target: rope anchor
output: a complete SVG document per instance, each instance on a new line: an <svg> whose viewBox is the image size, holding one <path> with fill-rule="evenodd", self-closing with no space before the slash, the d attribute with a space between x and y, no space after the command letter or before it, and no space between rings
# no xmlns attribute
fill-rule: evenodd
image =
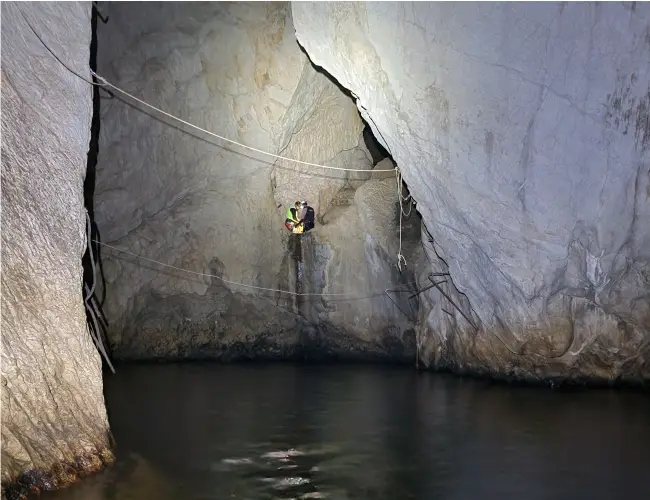
<svg viewBox="0 0 650 500"><path fill-rule="evenodd" d="M466 320L477 332L479 328L474 323L461 309L442 288L440 285L444 282L446 282L446 280L439 282L435 281L435 277L434 274L440 274L438 273L432 273L427 277L432 283L432 287L435 286L438 290Z"/></svg>
<svg viewBox="0 0 650 500"><path fill-rule="evenodd" d="M403 217L407 217L410 215L412 208L412 204L408 214L404 214L403 203L411 198L410 192L406 199L402 193L402 178L401 173L398 167L395 167L397 187L397 193L400 211L399 216L399 248L397 256L397 267L400 273L402 272L402 265L407 266L406 260L402 252L402 237Z"/></svg>

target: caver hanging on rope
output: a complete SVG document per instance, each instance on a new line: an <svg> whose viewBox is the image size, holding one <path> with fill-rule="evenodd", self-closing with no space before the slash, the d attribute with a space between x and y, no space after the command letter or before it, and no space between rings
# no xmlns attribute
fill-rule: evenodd
<svg viewBox="0 0 650 500"><path fill-rule="evenodd" d="M304 229L303 223L300 216L301 208L301 203L297 200L294 205L288 208L285 215L285 227L294 234L302 234Z"/></svg>
<svg viewBox="0 0 650 500"><path fill-rule="evenodd" d="M304 227L304 231L306 232L314 228L315 224L315 213L313 208L308 205L307 201L302 201L301 204L302 210L301 214L301 218L303 222Z"/></svg>
<svg viewBox="0 0 650 500"><path fill-rule="evenodd" d="M313 208L309 206L306 201L296 201L294 205L288 208L285 215L285 227L294 234L302 234L312 229L315 224L315 213Z"/></svg>

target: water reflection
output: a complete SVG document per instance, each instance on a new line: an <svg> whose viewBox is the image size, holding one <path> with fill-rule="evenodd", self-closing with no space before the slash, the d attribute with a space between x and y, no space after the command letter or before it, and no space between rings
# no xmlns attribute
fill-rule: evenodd
<svg viewBox="0 0 650 500"><path fill-rule="evenodd" d="M464 379L416 374L407 369L354 366L245 365L241 366L202 365L121 366L117 376L106 379L106 396L112 428L119 446L117 466L73 488L42 498L105 500L143 499L308 498L351 499L459 499L514 498L539 499L616 498L624 491L633 497L646 498L650 490L650 456L646 450L650 439L650 403L646 394L600 390L566 392L492 385Z"/></svg>

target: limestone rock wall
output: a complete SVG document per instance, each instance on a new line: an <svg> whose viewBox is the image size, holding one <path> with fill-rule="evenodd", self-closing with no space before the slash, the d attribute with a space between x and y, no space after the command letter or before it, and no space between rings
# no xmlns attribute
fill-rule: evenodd
<svg viewBox="0 0 650 500"><path fill-rule="evenodd" d="M305 64L299 83L282 121L283 134L280 153L283 157L299 159L303 161L332 167L361 170L373 168L371 156L365 147L362 135L363 125L358 112L351 100L328 76L315 70L311 64ZM318 216L326 212L341 189L368 178L364 172L351 172L300 164L280 159L274 166L272 179L276 201L283 206L283 217L287 206L298 200L307 200Z"/></svg>
<svg viewBox="0 0 650 500"><path fill-rule="evenodd" d="M293 252L283 221L287 203L306 198L319 212L328 208L341 188L360 184L366 174L352 175L309 169L268 158L174 124L156 114L156 119L130 106L123 101L103 98L96 195L96 218L103 242L149 259L217 277L192 275L104 247L102 255L106 288L104 308L109 321L112 350L117 358L197 358L286 357L314 347L324 352L367 351L364 342L369 333L346 328L345 321L337 321L320 330L306 309L276 292L243 288L218 278L265 288L295 291L297 286L296 263L304 257ZM353 102L332 81L315 70L297 45L288 3L213 3L109 3L101 5L110 22L99 26L98 71L111 82L158 107L199 126L253 147L305 160L370 170L372 163L361 138L363 125ZM330 258L310 258L316 265L309 272L325 276ZM325 279L331 284L339 275L330 272ZM360 305L357 316L373 310ZM389 334L401 338L403 328ZM310 286L325 287L315 278Z"/></svg>
<svg viewBox="0 0 650 500"><path fill-rule="evenodd" d="M19 480L24 486L53 487L74 479L76 472L99 467L103 459L108 459L108 425L102 390L101 360L87 331L82 295L82 257L86 248L83 188L92 114L90 86L66 70L48 53L28 26L25 17L53 51L65 57L81 75L90 78L88 67L91 22L89 3L25 3L3 2L2 7L2 396L2 472L3 494L10 494L5 488Z"/></svg>
<svg viewBox="0 0 650 500"><path fill-rule="evenodd" d="M315 65L321 66L356 96L358 108L399 165L429 232L424 242L428 257L422 261L424 279L432 271L449 270L448 295L462 307L476 329L435 289L425 292L419 338L430 365L527 377L584 377L608 380L650 378L650 170L649 166L650 132L650 7L643 4L570 4L302 3L292 4L296 36Z"/></svg>
<svg viewBox="0 0 650 500"><path fill-rule="evenodd" d="M417 305L407 299L413 292L405 284L414 277L411 273L398 271L396 260L398 249L398 213L396 209L397 193L395 179L393 175L387 178L377 178L366 181L357 189L347 188L339 193L339 203L327 212L315 229L305 235L289 237L289 253L285 259L289 280L297 284L296 291L307 296L285 298L284 306L297 312L306 321L300 331L305 344L334 352L341 359L387 359L400 362L413 362L415 358L415 339L412 321ZM412 251L407 253L410 260L417 254Z"/></svg>
<svg viewBox="0 0 650 500"><path fill-rule="evenodd" d="M412 276L408 273L401 274L396 266L398 249L398 220L396 183L394 177L384 179L371 179L362 184L354 193L349 206L340 206L326 215L323 226L317 228L312 237L319 246L326 249L329 256L325 267L326 285L322 291L331 294L350 294L349 298L345 296L326 296L321 301L323 308L317 312L318 322L332 325L354 332L367 343L380 342L404 352L404 358L412 361L415 356L412 325L409 320L414 304L409 305L407 298L411 293L407 287L397 287L405 293L392 293L393 302L384 291L405 284Z"/></svg>
<svg viewBox="0 0 650 500"><path fill-rule="evenodd" d="M128 101L102 100L100 146L97 174L96 213L103 241L166 264L257 286L276 288L283 247L283 233L269 181L273 160L192 131L129 106ZM274 150L280 131L280 123L307 59L295 47L286 4L204 3L187 4L171 3L108 3L101 7L111 20L99 29L98 69L107 79L152 104L201 127L263 150ZM106 249L102 254L106 280L105 310L110 324L111 341L117 357L181 357L199 355L208 348L234 342L242 332L275 332L296 320L278 315L272 299L245 288L227 286L218 279L183 273ZM241 321L226 320L241 315Z"/></svg>

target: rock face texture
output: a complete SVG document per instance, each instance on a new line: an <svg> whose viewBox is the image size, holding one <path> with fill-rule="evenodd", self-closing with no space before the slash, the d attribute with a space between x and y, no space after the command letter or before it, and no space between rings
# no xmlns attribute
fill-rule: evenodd
<svg viewBox="0 0 650 500"><path fill-rule="evenodd" d="M91 122L91 88L62 67L46 50L27 24L25 17L53 51L66 57L80 74L89 77L87 66L90 37L90 4L19 4L7 2L2 4L2 436L2 472L3 494L9 498L21 487L51 488L72 480L77 473L99 467L111 455L108 451L108 425L103 397L100 358L87 331L82 295L82 257L86 248L83 188Z"/></svg>
<svg viewBox="0 0 650 500"><path fill-rule="evenodd" d="M292 99L282 119L283 134L280 153L283 157L294 158L307 162L340 168L359 170L369 170L372 166L371 156L365 147L362 135L363 125L358 112L350 98L326 76L307 63L304 68ZM369 174L321 168L279 159L274 166L272 179L276 201L284 206L294 203L298 193L301 200L307 200L318 215L330 208L339 191L346 187L357 187L359 182L369 178Z"/></svg>
<svg viewBox="0 0 650 500"><path fill-rule="evenodd" d="M292 236L289 242L290 253L283 262L289 282L297 283L297 292L305 294L325 294L321 296L301 296L285 299L285 307L298 311L307 324L302 329L304 344L320 347L327 338L337 342L334 352L339 358L380 357L412 362L415 355L415 338L412 326L414 305L409 303L408 296L412 293L404 284L414 276L399 273L395 264L398 247L397 193L394 174L375 176L379 177L368 180L356 190L349 188L340 192L335 207L325 214L320 225L314 231L300 237ZM414 257L415 251L407 252L409 259ZM395 287L388 296L384 289ZM324 350L333 351L329 346Z"/></svg>
<svg viewBox="0 0 650 500"><path fill-rule="evenodd" d="M420 280L428 281L429 272L451 273L440 286L459 308L455 308L435 287L423 293L419 337L421 359L431 366L536 379L550 377L640 380L650 378L650 111L650 6L642 4L562 4L294 3L292 9L297 38L315 64L324 68L357 98L358 109L399 165L429 232L425 238Z"/></svg>
<svg viewBox="0 0 650 500"><path fill-rule="evenodd" d="M340 290L339 279L350 272L346 262L380 250L361 232L327 236L327 244L316 231L298 242L282 226L287 203L306 198L321 216L335 204L340 191L357 189L370 174L320 170L301 166L249 151L172 121L153 111L149 116L130 98L117 94L125 100L103 98L95 206L102 242L131 251L129 255L104 246L102 253L105 280L104 309L110 324L110 338L113 355L125 359L164 358L269 358L310 355L413 356L413 342L406 333L410 327L397 318L389 329L386 318L376 321L376 330L368 331L362 322L387 300L394 316L402 314L384 297L344 305L330 301L304 300L268 289L281 289L296 293L309 286L318 294ZM149 103L212 132L259 149L326 165L368 170L373 166L362 139L363 124L353 102L329 79L315 70L296 42L288 3L216 3L102 4L102 12L111 19L98 30L98 71L109 81ZM375 276L394 278L386 254L362 268L356 288L344 291L365 297ZM191 274L142 259L131 254L210 276ZM358 253L351 257L342 240L354 239ZM387 200L386 210L394 212L391 200ZM394 235L394 225L383 229ZM356 314L352 327L346 324Z"/></svg>

